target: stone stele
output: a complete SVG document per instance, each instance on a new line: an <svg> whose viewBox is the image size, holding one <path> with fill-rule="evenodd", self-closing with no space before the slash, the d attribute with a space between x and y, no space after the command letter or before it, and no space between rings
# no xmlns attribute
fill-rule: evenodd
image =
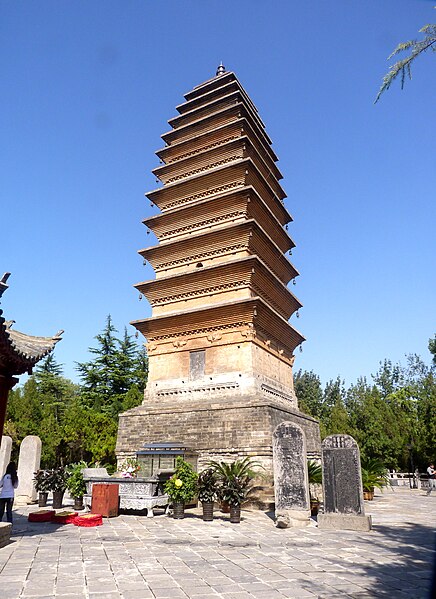
<svg viewBox="0 0 436 599"><path fill-rule="evenodd" d="M273 434L273 464L274 480L276 524L278 528L295 527L304 527L309 523L310 509L306 448L305 436L301 427L289 421L284 421L276 427Z"/></svg>
<svg viewBox="0 0 436 599"><path fill-rule="evenodd" d="M371 530L371 516L365 516L360 461L360 453L357 443L351 436L339 434L327 437L322 443L323 484L324 502L324 514L318 516L318 523L320 529L337 529L367 531Z"/></svg>
<svg viewBox="0 0 436 599"><path fill-rule="evenodd" d="M2 436L0 448L0 476L3 476L10 461L11 452L12 448L12 441L11 437L7 436Z"/></svg>
<svg viewBox="0 0 436 599"><path fill-rule="evenodd" d="M30 435L25 437L22 442L20 448L18 467L18 472L19 484L15 494L15 504L22 505L35 502L37 498L37 494L33 482L34 474L40 467L41 448L42 446L41 439L37 436Z"/></svg>

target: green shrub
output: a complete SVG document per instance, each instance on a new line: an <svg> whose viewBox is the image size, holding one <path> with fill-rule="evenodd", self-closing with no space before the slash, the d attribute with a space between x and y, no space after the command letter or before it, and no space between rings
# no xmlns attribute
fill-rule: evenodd
<svg viewBox="0 0 436 599"><path fill-rule="evenodd" d="M166 483L164 489L172 501L178 503L187 503L195 497L197 490L197 483L198 475L194 470L192 466L181 457L179 456L176 460L176 468L175 473Z"/></svg>
<svg viewBox="0 0 436 599"><path fill-rule="evenodd" d="M209 468L200 473L197 484L197 490L198 498L200 502L213 502L217 498L218 484L217 476L216 475L212 468Z"/></svg>
<svg viewBox="0 0 436 599"><path fill-rule="evenodd" d="M66 468L67 476L66 486L70 493L72 497L77 498L82 498L86 491L86 485L83 478L82 470L89 466L83 461L77 463L71 464Z"/></svg>

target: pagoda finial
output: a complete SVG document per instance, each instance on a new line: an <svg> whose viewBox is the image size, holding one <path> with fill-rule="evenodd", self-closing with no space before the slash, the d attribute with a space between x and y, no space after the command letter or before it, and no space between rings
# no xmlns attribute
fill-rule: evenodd
<svg viewBox="0 0 436 599"><path fill-rule="evenodd" d="M221 61L219 66L218 67L216 72L216 76L218 76L224 74L226 71L225 67Z"/></svg>

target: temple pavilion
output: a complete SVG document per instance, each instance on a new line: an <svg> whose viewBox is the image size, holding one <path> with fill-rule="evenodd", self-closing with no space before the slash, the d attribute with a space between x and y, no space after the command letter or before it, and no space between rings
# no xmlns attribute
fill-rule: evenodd
<svg viewBox="0 0 436 599"><path fill-rule="evenodd" d="M3 316L3 311L0 309L0 440L3 433L7 404L8 393L18 381L17 376L26 373L31 374L33 368L38 361L50 353L61 338L63 331L59 331L54 337L39 337L27 335L12 328L14 321L12 320L7 321ZM10 273L5 273L0 281L0 298L8 287L7 282Z"/></svg>
<svg viewBox="0 0 436 599"><path fill-rule="evenodd" d="M231 459L248 455L256 456L270 474L272 470L272 431L281 421L290 420L302 426L306 434L308 455L319 455L320 440L318 422L299 411L293 385L294 353L305 338L287 321L302 305L287 286L299 273L286 255L295 245L287 231L292 218L284 205L285 193L280 184L282 178L268 134L255 106L233 72L227 72L221 64L215 76L187 93L184 102L176 107L178 115L168 121L171 129L162 135L165 146L156 152L161 164L153 172L163 185L145 195L161 212L143 222L159 239L158 245L140 250L140 255L155 269L156 279L136 284L138 292L145 295L152 307L152 316L131 323L144 335L149 359L149 376L143 404L120 415L117 451L120 460L132 455L145 443L177 441L197 452L199 467L209 459Z"/></svg>

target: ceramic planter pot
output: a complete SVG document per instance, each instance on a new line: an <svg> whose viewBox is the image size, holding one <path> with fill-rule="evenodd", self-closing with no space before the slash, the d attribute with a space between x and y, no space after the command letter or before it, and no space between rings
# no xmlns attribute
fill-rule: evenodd
<svg viewBox="0 0 436 599"><path fill-rule="evenodd" d="M83 497L74 497L74 509L80 511L84 509L83 502Z"/></svg>
<svg viewBox="0 0 436 599"><path fill-rule="evenodd" d="M212 521L213 519L214 502L202 502L203 514L203 521Z"/></svg>
<svg viewBox="0 0 436 599"><path fill-rule="evenodd" d="M231 505L230 508L230 522L233 523L240 523L241 519L241 507L240 505L234 506L236 505Z"/></svg>
<svg viewBox="0 0 436 599"><path fill-rule="evenodd" d="M226 513L230 513L230 504L226 501L221 501L220 506L220 508L221 512Z"/></svg>
<svg viewBox="0 0 436 599"><path fill-rule="evenodd" d="M62 508L62 503L64 492L65 491L53 491L53 503L52 508L57 509Z"/></svg>
<svg viewBox="0 0 436 599"><path fill-rule="evenodd" d="M46 507L47 505L48 492L39 492L38 495L38 506L41 507Z"/></svg>
<svg viewBox="0 0 436 599"><path fill-rule="evenodd" d="M182 502L174 502L173 505L173 518L176 519L183 519L184 517L184 503Z"/></svg>

